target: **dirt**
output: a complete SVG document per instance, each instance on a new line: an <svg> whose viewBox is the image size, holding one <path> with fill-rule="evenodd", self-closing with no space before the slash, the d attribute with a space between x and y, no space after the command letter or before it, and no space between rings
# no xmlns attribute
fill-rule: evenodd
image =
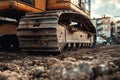
<svg viewBox="0 0 120 80"><path fill-rule="evenodd" d="M35 53L31 55L32 54L28 54L21 52L0 52L0 80L120 80L120 46L97 46L96 48L92 49L81 49L80 51L74 52L76 51L63 53L58 55L49 54L45 55L40 53L37 53L37 56Z"/></svg>

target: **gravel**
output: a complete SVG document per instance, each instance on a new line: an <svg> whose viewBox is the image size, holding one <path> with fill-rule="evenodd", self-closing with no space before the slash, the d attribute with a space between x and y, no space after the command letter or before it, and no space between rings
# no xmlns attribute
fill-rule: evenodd
<svg viewBox="0 0 120 80"><path fill-rule="evenodd" d="M96 48L92 49L81 49L81 50L76 52L64 53L57 55L42 55L44 54L30 55L25 53L19 52L20 53L10 52L0 52L0 80L120 80L120 46L97 46Z"/></svg>

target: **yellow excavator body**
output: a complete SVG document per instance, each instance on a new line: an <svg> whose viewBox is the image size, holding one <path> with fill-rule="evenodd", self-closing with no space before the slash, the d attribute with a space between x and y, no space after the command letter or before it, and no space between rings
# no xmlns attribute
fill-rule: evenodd
<svg viewBox="0 0 120 80"><path fill-rule="evenodd" d="M32 52L36 51L49 52L59 52L59 53L63 51L80 50L78 49L83 48L92 47L95 41L95 35L96 31L94 27L90 21L90 15L89 10L86 9L86 0L0 0L0 16L5 17L16 19L18 21L19 25L18 27L18 24L12 24L17 22L13 21L12 21L8 19L6 20L0 20L0 30L1 28L0 36L1 34L4 36L0 37L0 41L2 49L5 50L11 49L11 44L13 49L17 50L20 45L21 50L24 51L28 51ZM13 27L9 26L10 23L17 27ZM13 31L9 30L10 27ZM3 28L4 30L4 31L2 30ZM4 33L4 34L1 33L5 32ZM17 37L16 35L17 33Z"/></svg>

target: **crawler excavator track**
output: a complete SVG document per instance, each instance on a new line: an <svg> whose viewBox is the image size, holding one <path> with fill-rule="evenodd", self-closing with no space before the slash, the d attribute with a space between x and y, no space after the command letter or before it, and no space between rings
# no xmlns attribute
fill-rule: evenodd
<svg viewBox="0 0 120 80"><path fill-rule="evenodd" d="M52 52L56 52L60 53L63 51L69 50L67 51L73 50L77 50L84 47L92 47L92 46L95 41L95 29L91 22L90 22L89 18L85 17L85 16L75 12L71 11L64 10L66 11L60 10L56 10L52 11L41 12L31 13L27 13L21 20L18 29L18 33L17 33L19 40L20 43L20 47L22 51L33 52Z"/></svg>

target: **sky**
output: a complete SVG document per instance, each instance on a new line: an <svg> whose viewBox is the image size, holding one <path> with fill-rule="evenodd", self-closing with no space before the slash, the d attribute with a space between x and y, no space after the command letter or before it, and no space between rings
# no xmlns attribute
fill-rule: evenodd
<svg viewBox="0 0 120 80"><path fill-rule="evenodd" d="M111 16L115 18L116 19L120 19L120 4L120 0L91 0L91 18L97 18L101 17L105 15L107 16ZM115 16L119 16L119 17L115 17Z"/></svg>

